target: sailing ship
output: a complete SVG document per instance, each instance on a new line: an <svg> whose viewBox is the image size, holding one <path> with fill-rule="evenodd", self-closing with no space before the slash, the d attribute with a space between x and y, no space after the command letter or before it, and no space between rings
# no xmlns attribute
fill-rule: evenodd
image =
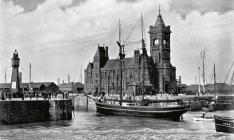
<svg viewBox="0 0 234 140"><path fill-rule="evenodd" d="M214 111L223 110L233 110L234 108L234 96L223 96L220 94L216 94L218 93L222 93L222 90L229 90L231 91L232 82L234 81L234 71L233 71L230 82L229 87L230 85L230 89L224 89L224 87L222 86L217 87L217 85L215 77L216 77L215 70L215 64L214 66L214 96L215 102L216 103L212 104L212 107ZM231 66L224 82L224 84L225 84L230 73L233 66L234 66L234 61Z"/></svg>
<svg viewBox="0 0 234 140"><path fill-rule="evenodd" d="M223 132L230 133L234 133L234 119L229 117L220 116L216 115L214 115L215 121L215 127L217 132Z"/></svg>
<svg viewBox="0 0 234 140"><path fill-rule="evenodd" d="M143 19L141 14L141 21L142 37L141 41L142 47L142 54L143 64L142 69L143 67L142 77L143 81L141 85L142 95L142 100L129 100L123 99L122 85L123 69L123 63L125 55L124 50L124 44L121 44L121 40L120 37L118 42L117 40L117 44L119 48L119 52L120 74L120 83L121 87L120 90L119 99L114 99L116 100L110 99L96 100L96 112L100 114L107 115L129 116L138 117L143 117L162 118L166 118L174 120L179 120L182 114L183 114L189 109L189 105L184 105L182 104L182 100L173 100L165 99L167 100L162 100L144 99L146 91L145 88L144 73L144 61L145 57L147 54L146 46L145 45L145 41L143 38ZM120 28L121 26L119 22L119 34L121 30ZM174 102L174 105L172 106L167 105ZM159 106L162 104L166 105L167 106Z"/></svg>

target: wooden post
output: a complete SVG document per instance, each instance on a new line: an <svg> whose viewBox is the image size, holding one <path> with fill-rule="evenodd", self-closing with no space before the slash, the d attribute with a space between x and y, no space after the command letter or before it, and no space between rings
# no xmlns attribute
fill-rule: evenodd
<svg viewBox="0 0 234 140"><path fill-rule="evenodd" d="M86 111L88 111L88 96L85 97L87 97L87 101L86 104L87 102Z"/></svg>

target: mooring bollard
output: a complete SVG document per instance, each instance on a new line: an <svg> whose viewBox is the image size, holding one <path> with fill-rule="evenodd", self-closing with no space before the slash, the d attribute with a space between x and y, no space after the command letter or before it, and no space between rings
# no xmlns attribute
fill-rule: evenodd
<svg viewBox="0 0 234 140"><path fill-rule="evenodd" d="M88 96L86 96L87 98L87 102L86 111L88 111Z"/></svg>

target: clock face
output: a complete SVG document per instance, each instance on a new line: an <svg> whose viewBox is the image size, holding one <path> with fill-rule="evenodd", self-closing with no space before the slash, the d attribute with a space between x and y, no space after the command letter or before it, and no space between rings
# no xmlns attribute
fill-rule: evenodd
<svg viewBox="0 0 234 140"><path fill-rule="evenodd" d="M154 42L154 45L158 45L159 41L157 38Z"/></svg>

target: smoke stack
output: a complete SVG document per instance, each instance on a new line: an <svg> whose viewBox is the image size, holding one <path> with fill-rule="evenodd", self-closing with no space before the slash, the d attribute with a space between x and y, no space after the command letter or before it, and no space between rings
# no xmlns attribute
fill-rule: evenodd
<svg viewBox="0 0 234 140"><path fill-rule="evenodd" d="M68 83L70 83L70 75L68 75Z"/></svg>
<svg viewBox="0 0 234 140"><path fill-rule="evenodd" d="M62 80L62 84L64 84L64 80Z"/></svg>
<svg viewBox="0 0 234 140"><path fill-rule="evenodd" d="M7 83L7 68L5 68L5 74L4 77L5 75L4 83Z"/></svg>
<svg viewBox="0 0 234 140"><path fill-rule="evenodd" d="M29 91L33 90L32 89L32 87L31 82L32 84L31 77L31 63L29 63Z"/></svg>
<svg viewBox="0 0 234 140"><path fill-rule="evenodd" d="M60 78L57 79L57 84L60 85Z"/></svg>
<svg viewBox="0 0 234 140"><path fill-rule="evenodd" d="M180 87L182 83L181 79L181 76L179 76L179 83Z"/></svg>
<svg viewBox="0 0 234 140"><path fill-rule="evenodd" d="M29 63L29 83L31 83L31 63Z"/></svg>
<svg viewBox="0 0 234 140"><path fill-rule="evenodd" d="M80 79L81 84L83 79L82 76L82 69L81 67Z"/></svg>
<svg viewBox="0 0 234 140"><path fill-rule="evenodd" d="M5 74L5 78L4 83L6 83L6 72Z"/></svg>

